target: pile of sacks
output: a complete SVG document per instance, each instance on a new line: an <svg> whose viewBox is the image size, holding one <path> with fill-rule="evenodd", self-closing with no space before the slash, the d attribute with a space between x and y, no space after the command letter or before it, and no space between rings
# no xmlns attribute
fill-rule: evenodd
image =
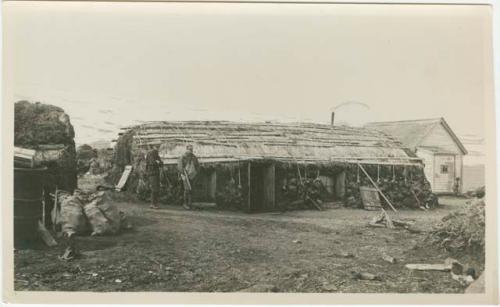
<svg viewBox="0 0 500 307"><path fill-rule="evenodd" d="M100 191L88 194L77 189L73 194L63 191L58 191L58 208L53 209L52 216L54 223L60 226L62 233L70 237L75 234L84 235L89 233L93 236L98 235L111 235L116 234L123 229L129 229L132 227L127 219L125 214L112 204L106 191Z"/></svg>

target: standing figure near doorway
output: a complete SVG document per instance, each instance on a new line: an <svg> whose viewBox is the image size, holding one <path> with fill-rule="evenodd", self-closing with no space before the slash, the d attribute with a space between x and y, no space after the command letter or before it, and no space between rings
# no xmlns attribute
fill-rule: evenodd
<svg viewBox="0 0 500 307"><path fill-rule="evenodd" d="M183 207L187 210L191 209L192 203L192 195L193 183L195 179L199 169L199 163L197 157L193 154L193 145L186 145L186 152L179 158L178 165L178 170L180 174L183 184L184 192L184 196Z"/></svg>
<svg viewBox="0 0 500 307"><path fill-rule="evenodd" d="M158 148L154 148L146 154L146 173L150 187L151 191L151 205L150 207L154 209L158 209L160 184L160 171L163 165L161 158L159 157Z"/></svg>

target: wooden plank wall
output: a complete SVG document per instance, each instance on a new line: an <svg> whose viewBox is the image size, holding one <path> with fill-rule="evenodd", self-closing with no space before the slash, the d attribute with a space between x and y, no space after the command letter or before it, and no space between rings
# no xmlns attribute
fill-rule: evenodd
<svg viewBox="0 0 500 307"><path fill-rule="evenodd" d="M419 149L418 151L417 149L417 156L423 159L424 165L424 173L431 186L432 189L434 189L434 155L432 152L424 151Z"/></svg>
<svg viewBox="0 0 500 307"><path fill-rule="evenodd" d="M275 209L276 205L275 185L276 183L275 168L275 164L272 164L264 166L262 182L263 186L263 196L264 206L265 210L270 210Z"/></svg>
<svg viewBox="0 0 500 307"><path fill-rule="evenodd" d="M345 195L345 185L346 173L347 172L343 171L339 173L338 173L336 177L335 188L335 193L336 199L343 199Z"/></svg>

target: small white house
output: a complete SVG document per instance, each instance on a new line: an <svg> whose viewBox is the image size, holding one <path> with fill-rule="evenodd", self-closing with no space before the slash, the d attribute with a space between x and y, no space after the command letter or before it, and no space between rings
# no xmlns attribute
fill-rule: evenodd
<svg viewBox="0 0 500 307"><path fill-rule="evenodd" d="M467 154L467 150L453 131L443 118L430 119L412 120L388 122L377 122L366 124L367 128L379 130L397 139L406 147L415 153L418 157L422 158L425 164L425 174L430 183L432 188L435 193L449 193L454 191L454 186L458 177L459 188L459 192L462 192L463 184L463 156Z"/></svg>

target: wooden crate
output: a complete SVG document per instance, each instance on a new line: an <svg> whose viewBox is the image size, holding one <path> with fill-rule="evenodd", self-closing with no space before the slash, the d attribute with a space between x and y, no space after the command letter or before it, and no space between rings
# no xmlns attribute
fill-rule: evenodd
<svg viewBox="0 0 500 307"><path fill-rule="evenodd" d="M373 210L371 211L379 210L382 208L380 200L379 193L375 188L367 187L360 187L360 192L363 204L365 210Z"/></svg>

